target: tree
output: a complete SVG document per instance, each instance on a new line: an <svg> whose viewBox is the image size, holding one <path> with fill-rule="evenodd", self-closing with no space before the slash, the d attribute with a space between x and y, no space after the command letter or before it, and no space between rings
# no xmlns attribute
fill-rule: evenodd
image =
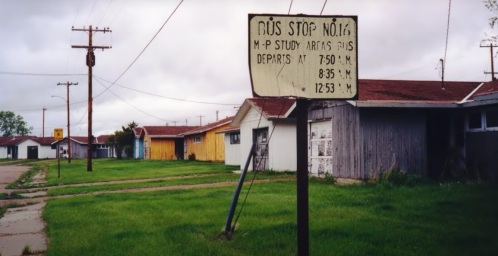
<svg viewBox="0 0 498 256"><path fill-rule="evenodd" d="M498 4L497 0L485 0L483 1L484 3L486 8L495 14L498 15ZM489 23L491 29L494 29L497 24L498 26L498 16L494 16L488 19ZM498 36L496 35L492 35L494 36L490 36L488 39L482 40L485 41L492 42L496 42L498 38Z"/></svg>
<svg viewBox="0 0 498 256"><path fill-rule="evenodd" d="M28 127L26 121L19 115L15 115L15 113L11 111L0 111L0 132L3 137L16 136L24 136L29 135L32 131L34 127Z"/></svg>
<svg viewBox="0 0 498 256"><path fill-rule="evenodd" d="M123 150L125 150L127 157L131 157L133 152L132 153L132 148L134 136L132 129L138 127L138 124L133 121L127 125L127 127L122 126L122 130L115 131L113 135L109 136L107 140L106 139L106 144L115 150L117 157L117 159L121 159Z"/></svg>

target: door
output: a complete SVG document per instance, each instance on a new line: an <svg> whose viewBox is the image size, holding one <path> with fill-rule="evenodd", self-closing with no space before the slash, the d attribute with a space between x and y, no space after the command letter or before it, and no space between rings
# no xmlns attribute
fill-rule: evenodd
<svg viewBox="0 0 498 256"><path fill-rule="evenodd" d="M268 154L269 150L268 137L268 128L261 128L263 129L259 129L253 130L253 131L255 146L255 150L253 160L253 170L256 171L263 171L269 169L269 161Z"/></svg>
<svg viewBox="0 0 498 256"><path fill-rule="evenodd" d="M27 158L30 159L38 159L38 146L28 146L27 149L28 153L27 151Z"/></svg>
<svg viewBox="0 0 498 256"><path fill-rule="evenodd" d="M314 122L310 123L309 130L309 145L308 149L309 161L308 159L309 172L316 175L324 175L327 173L333 176L332 163L332 125L330 120L328 121Z"/></svg>

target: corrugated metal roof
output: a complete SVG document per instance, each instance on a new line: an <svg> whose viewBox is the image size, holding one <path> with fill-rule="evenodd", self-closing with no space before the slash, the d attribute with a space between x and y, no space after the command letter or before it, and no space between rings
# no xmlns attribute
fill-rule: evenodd
<svg viewBox="0 0 498 256"><path fill-rule="evenodd" d="M445 81L443 90L441 86L441 81L425 81L403 80L384 80L360 79L358 87L359 91L359 97L358 101L400 101L414 103L421 102L425 103L430 102L457 102L462 100L481 84L481 82L463 82Z"/></svg>
<svg viewBox="0 0 498 256"><path fill-rule="evenodd" d="M213 129L218 127L229 123L233 120L234 116L231 116L215 122L202 126L184 133L182 134L185 135L196 134L205 132Z"/></svg>
<svg viewBox="0 0 498 256"><path fill-rule="evenodd" d="M143 126L143 128L146 134L151 137L181 137L180 134L184 133L193 129L199 128L197 127L199 126Z"/></svg>

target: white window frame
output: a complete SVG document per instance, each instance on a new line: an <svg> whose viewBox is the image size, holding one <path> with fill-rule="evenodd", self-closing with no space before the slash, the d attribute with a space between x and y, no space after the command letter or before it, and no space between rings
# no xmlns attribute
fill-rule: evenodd
<svg viewBox="0 0 498 256"><path fill-rule="evenodd" d="M195 137L194 135L193 142L196 143L202 143L202 136L198 135L196 135Z"/></svg>

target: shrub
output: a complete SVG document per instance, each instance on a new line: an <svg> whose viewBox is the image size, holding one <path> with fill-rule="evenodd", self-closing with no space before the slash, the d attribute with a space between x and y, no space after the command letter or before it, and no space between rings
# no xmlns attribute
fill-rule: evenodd
<svg viewBox="0 0 498 256"><path fill-rule="evenodd" d="M396 166L382 173L378 178L378 182L384 185L403 186L413 186L422 183L423 180L421 175L417 174L411 174L407 173Z"/></svg>
<svg viewBox="0 0 498 256"><path fill-rule="evenodd" d="M188 160L193 161L197 160L196 159L195 155L196 154L192 153L188 155Z"/></svg>
<svg viewBox="0 0 498 256"><path fill-rule="evenodd" d="M124 151L128 158L134 157L133 156L133 147L131 145L127 145L124 147Z"/></svg>

